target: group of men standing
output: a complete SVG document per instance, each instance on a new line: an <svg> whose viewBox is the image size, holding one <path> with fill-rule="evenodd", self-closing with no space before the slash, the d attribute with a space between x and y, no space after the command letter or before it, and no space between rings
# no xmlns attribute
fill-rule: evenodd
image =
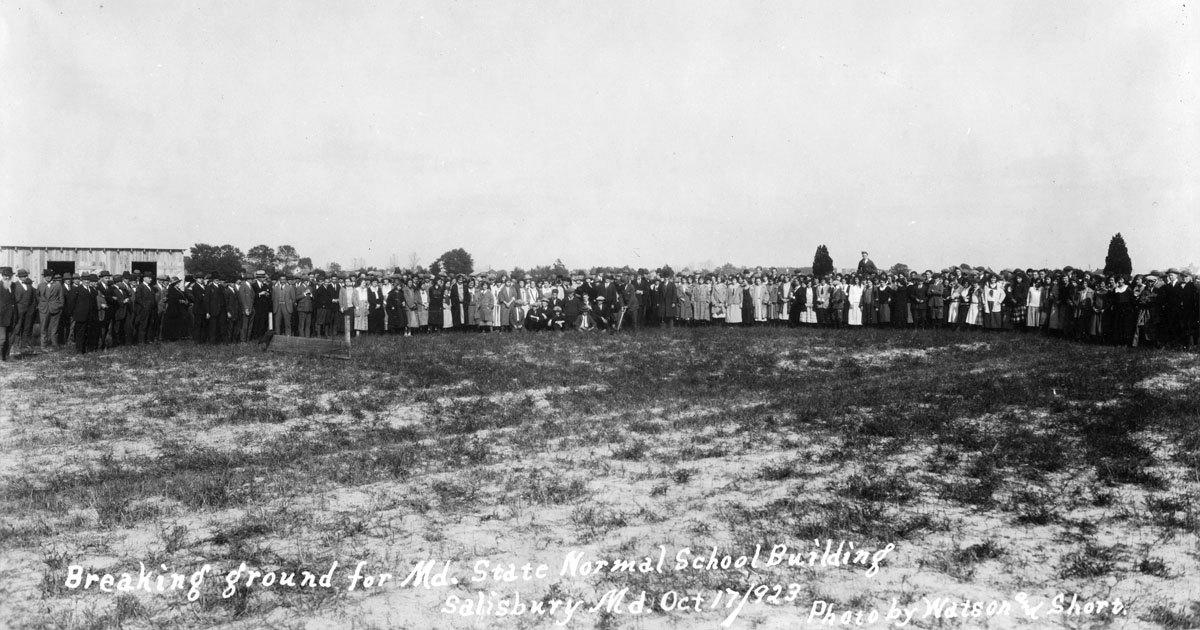
<svg viewBox="0 0 1200 630"><path fill-rule="evenodd" d="M79 353L121 345L145 343L157 339L164 291L159 282L167 280L135 272L116 277L106 271L95 274L61 274L45 271L42 279L35 287L27 269L18 270L14 281L12 267L2 267L0 271L0 354L6 361L12 349L22 352L30 350L36 342L42 350L73 343Z"/></svg>

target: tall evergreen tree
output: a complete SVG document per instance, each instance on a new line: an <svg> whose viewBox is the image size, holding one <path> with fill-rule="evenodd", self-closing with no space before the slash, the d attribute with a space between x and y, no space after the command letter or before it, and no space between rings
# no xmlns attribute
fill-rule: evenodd
<svg viewBox="0 0 1200 630"><path fill-rule="evenodd" d="M1126 244L1121 234L1118 233L1111 238L1105 260L1104 275L1110 275L1114 274L1129 275L1132 273L1132 264L1127 249Z"/></svg>
<svg viewBox="0 0 1200 630"><path fill-rule="evenodd" d="M824 277L833 273L834 269L833 262L826 246L823 244L818 246L813 260L812 273L814 277Z"/></svg>

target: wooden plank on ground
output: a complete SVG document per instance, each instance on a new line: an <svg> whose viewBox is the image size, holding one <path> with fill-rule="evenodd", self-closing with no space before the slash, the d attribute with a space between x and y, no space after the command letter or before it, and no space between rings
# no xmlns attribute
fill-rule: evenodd
<svg viewBox="0 0 1200 630"><path fill-rule="evenodd" d="M350 360L350 347L348 342L343 339L332 340L328 339L295 337L294 336L274 335L268 347L269 351L314 356L320 356L345 360Z"/></svg>

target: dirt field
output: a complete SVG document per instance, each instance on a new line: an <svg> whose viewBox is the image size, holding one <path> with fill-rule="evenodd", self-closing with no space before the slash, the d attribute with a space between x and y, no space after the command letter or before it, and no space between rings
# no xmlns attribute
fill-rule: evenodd
<svg viewBox="0 0 1200 630"><path fill-rule="evenodd" d="M1019 334L687 329L626 335L454 335L356 340L352 362L262 353L257 346L164 345L77 356L64 352L11 361L0 373L0 623L13 628L795 628L799 627L1200 628L1200 361L1195 354L1087 346Z"/></svg>

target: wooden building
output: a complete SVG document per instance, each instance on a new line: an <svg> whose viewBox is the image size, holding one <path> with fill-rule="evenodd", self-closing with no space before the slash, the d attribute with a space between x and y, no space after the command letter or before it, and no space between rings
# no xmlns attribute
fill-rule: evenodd
<svg viewBox="0 0 1200 630"><path fill-rule="evenodd" d="M146 274L184 277L184 249L96 248L72 248L16 245L0 245L0 267L7 266L15 270L26 269L33 278L40 278L43 271L49 269L57 273L97 273L104 270L114 273L129 272L140 270Z"/></svg>

